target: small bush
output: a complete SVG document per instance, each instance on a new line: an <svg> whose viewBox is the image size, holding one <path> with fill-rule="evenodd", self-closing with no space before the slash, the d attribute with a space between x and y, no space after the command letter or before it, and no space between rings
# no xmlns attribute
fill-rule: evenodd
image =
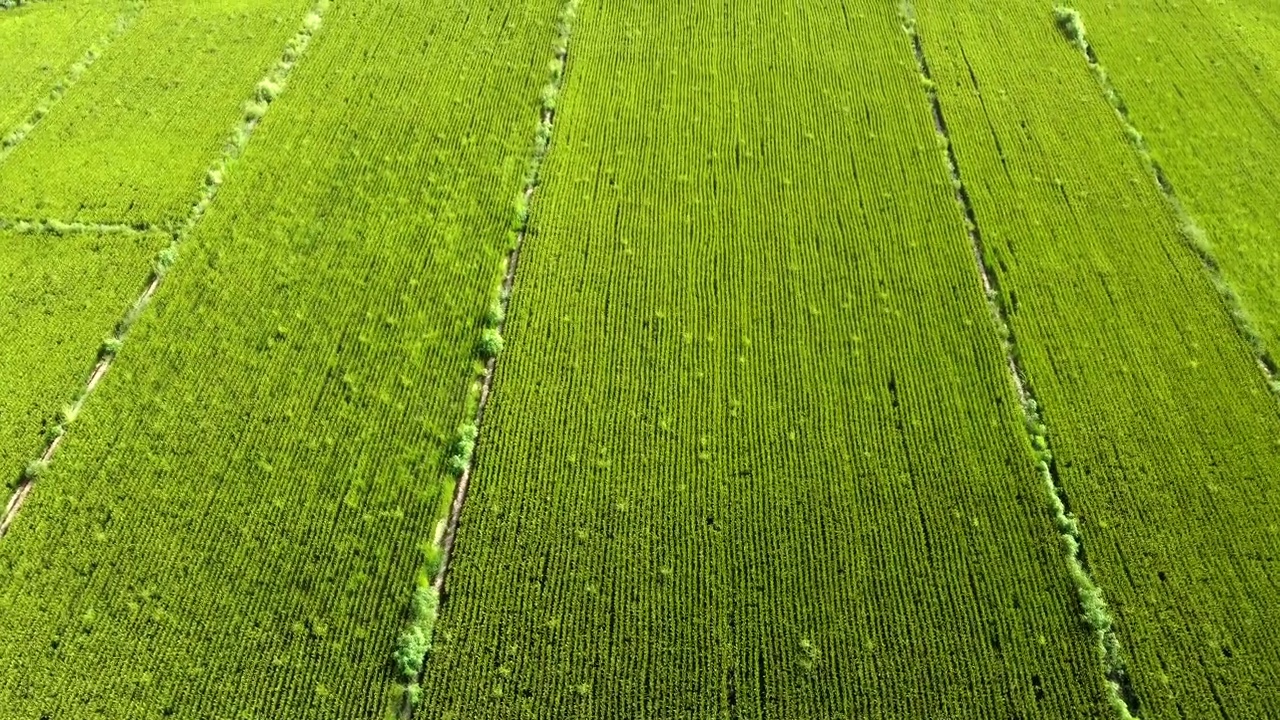
<svg viewBox="0 0 1280 720"><path fill-rule="evenodd" d="M446 462L447 469L456 477L460 477L470 465L475 445L475 440L478 434L478 428L473 422L459 427L458 436L451 448L451 453Z"/></svg>
<svg viewBox="0 0 1280 720"><path fill-rule="evenodd" d="M1084 44L1085 31L1082 19L1078 11L1066 6L1056 6L1053 11L1056 24L1062 34L1075 45L1083 50Z"/></svg>
<svg viewBox="0 0 1280 720"><path fill-rule="evenodd" d="M407 681L415 681L422 668L426 654L430 648L430 641L421 628L415 624L399 636L393 658L398 674Z"/></svg>
<svg viewBox="0 0 1280 720"><path fill-rule="evenodd" d="M501 335L496 328L491 327L483 330L476 346L476 352L482 359L487 360L497 357L501 353L504 348L504 341Z"/></svg>
<svg viewBox="0 0 1280 720"><path fill-rule="evenodd" d="M487 309L484 318L485 327L497 329L503 322L505 318L505 310L500 299L495 298L491 303Z"/></svg>
<svg viewBox="0 0 1280 720"><path fill-rule="evenodd" d="M178 249L176 245L170 245L160 252L155 259L153 269L157 275L163 275L171 268L178 258Z"/></svg>
<svg viewBox="0 0 1280 720"><path fill-rule="evenodd" d="M46 430L45 435L45 439L46 443L51 443L66 433L64 425L55 423Z"/></svg>
<svg viewBox="0 0 1280 720"><path fill-rule="evenodd" d="M33 482L43 475L49 469L49 462L42 459L37 459L29 462L24 469L22 476L23 481Z"/></svg>
<svg viewBox="0 0 1280 720"><path fill-rule="evenodd" d="M120 354L120 348L124 347L124 341L117 337L110 337L102 342L102 346L97 349L97 356L102 357L114 357Z"/></svg>
<svg viewBox="0 0 1280 720"><path fill-rule="evenodd" d="M269 103L275 100L283 90L283 86L278 82L268 79L264 79L255 87L255 95L258 100Z"/></svg>
<svg viewBox="0 0 1280 720"><path fill-rule="evenodd" d="M541 90L540 97L541 105L544 110L555 110L558 93L558 88L554 83L546 86Z"/></svg>
<svg viewBox="0 0 1280 720"><path fill-rule="evenodd" d="M427 585L434 580L440 569L443 563L443 553L439 547L432 543L426 548L423 566L424 581ZM415 608L419 603L416 592L415 595Z"/></svg>
<svg viewBox="0 0 1280 720"><path fill-rule="evenodd" d="M512 229L518 233L524 231L526 227L529 215L529 205L528 198L522 193L517 198L513 206ZM532 184L536 178L536 169L530 179L526 180L528 184Z"/></svg>

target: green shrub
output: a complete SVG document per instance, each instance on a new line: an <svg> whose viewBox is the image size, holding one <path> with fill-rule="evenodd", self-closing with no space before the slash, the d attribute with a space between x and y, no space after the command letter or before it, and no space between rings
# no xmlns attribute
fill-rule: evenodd
<svg viewBox="0 0 1280 720"><path fill-rule="evenodd" d="M473 422L459 427L457 437L451 447L451 453L446 462L447 469L455 476L460 477L470 465L478 430L477 426Z"/></svg>
<svg viewBox="0 0 1280 720"><path fill-rule="evenodd" d="M1053 11L1056 25L1065 37L1078 47L1083 50L1085 46L1085 31L1082 19L1078 11L1066 6L1056 6Z"/></svg>
<svg viewBox="0 0 1280 720"><path fill-rule="evenodd" d="M23 481L33 482L43 475L49 469L49 462L43 459L37 459L29 462L24 469L22 476Z"/></svg>
<svg viewBox="0 0 1280 720"><path fill-rule="evenodd" d="M491 303L487 309L484 318L485 327L496 329L502 324L505 318L505 310L500 298L495 298Z"/></svg>
<svg viewBox="0 0 1280 720"><path fill-rule="evenodd" d="M426 654L430 648L430 640L426 635L421 627L413 625L399 636L393 658L398 674L407 681L415 681L423 666Z"/></svg>
<svg viewBox="0 0 1280 720"><path fill-rule="evenodd" d="M489 327L483 330L477 343L476 350L478 356L485 360L489 360L498 356L504 348L504 341L501 335L496 328Z"/></svg>
<svg viewBox="0 0 1280 720"><path fill-rule="evenodd" d="M103 340L99 350L99 358L108 358L115 357L119 353L123 346L123 339L116 337L111 337Z"/></svg>

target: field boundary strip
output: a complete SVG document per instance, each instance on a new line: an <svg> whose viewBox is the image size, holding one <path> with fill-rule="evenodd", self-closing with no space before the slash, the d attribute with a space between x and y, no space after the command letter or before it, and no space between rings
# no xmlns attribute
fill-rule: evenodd
<svg viewBox="0 0 1280 720"><path fill-rule="evenodd" d="M0 218L0 230L21 234L67 235L91 233L105 235L135 235L153 232L155 228L149 224L63 222L56 220L41 220Z"/></svg>
<svg viewBox="0 0 1280 720"><path fill-rule="evenodd" d="M1213 285L1223 302L1237 332L1248 344L1254 353L1256 362L1273 393L1280 396L1280 369L1242 304L1239 297L1224 276L1209 244L1207 234L1182 203L1166 173L1152 154L1144 136L1131 120L1128 108L1088 40L1083 20L1079 11L1069 6L1056 6L1053 11L1054 20L1061 34L1080 51L1106 99L1119 119L1132 146L1176 217L1180 234L1200 260Z"/></svg>
<svg viewBox="0 0 1280 720"><path fill-rule="evenodd" d="M322 25L323 17L332 0L316 0L276 62L255 87L253 94L244 104L242 117L220 155L208 169L203 190L182 225L172 233L172 240L156 257L144 290L118 323L112 336L103 342L96 362L85 385L77 392L71 403L60 412L48 443L41 455L26 466L0 520L0 539L6 534L39 478L49 467L71 424L110 367L131 329L148 306L178 256L180 246L214 200L227 172L243 152L269 107L285 88L289 75ZM105 229L115 232L140 232L138 228L125 225L68 223L52 221L0 221L0 227L10 226L29 232L99 231Z"/></svg>
<svg viewBox="0 0 1280 720"><path fill-rule="evenodd" d="M143 8L143 2L131 2L118 17L113 27L86 50L85 54L69 68L66 74L58 80L45 98L39 102L27 119L0 139L0 162L4 161L13 151L35 128L62 99L88 69L99 59L112 43L130 29ZM0 8L17 7L25 3L19 2Z"/></svg>
<svg viewBox="0 0 1280 720"><path fill-rule="evenodd" d="M988 306L1000 337L1011 381L1017 393L1027 436L1036 457L1036 467L1052 509L1055 527L1063 547L1068 572L1076 589L1084 619L1094 635L1098 657L1104 676L1108 700L1122 720L1136 720L1140 703L1129 679L1119 640L1114 629L1114 621L1101 589L1089 571L1079 522L1069 507L1065 490L1061 485L1052 451L1049 431L1044 422L1040 406L1022 368L1014 335L1001 299L998 277L988 265L980 228L973 205L963 183L957 157L949 135L941 103L927 60L911 2L904 0L899 7L903 28L909 38L919 74L930 106L943 157L961 210Z"/></svg>
<svg viewBox="0 0 1280 720"><path fill-rule="evenodd" d="M528 232L531 202L541 179L542 166L549 150L556 111L556 101L562 88L567 67L569 42L577 12L578 0L566 0L556 20L556 39L549 80L540 93L539 120L535 134L532 154L523 179L523 185L514 202L511 236L502 264L502 277L496 296L486 317L486 326L477 344L477 352L484 362L472 386L473 411L470 422L459 429L449 461L450 469L458 476L449 513L433 544L434 572L423 573L414 591L411 615L406 630L401 634L394 658L404 684L399 718L410 720L419 701L427 658L430 652L435 623L443 600L447 598L445 583L475 464L474 453L493 386L498 357L503 345L502 335L514 288L521 249Z"/></svg>

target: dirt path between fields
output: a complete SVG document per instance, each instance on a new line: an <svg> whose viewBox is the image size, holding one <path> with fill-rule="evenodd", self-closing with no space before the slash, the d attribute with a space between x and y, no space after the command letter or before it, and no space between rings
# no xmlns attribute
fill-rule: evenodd
<svg viewBox="0 0 1280 720"><path fill-rule="evenodd" d="M459 477L440 548L442 552L440 566L432 587L443 596L444 583L456 538L461 514L465 503L475 463L473 452L472 458ZM499 296L503 312L503 318L496 328L500 334L505 329L506 318L515 281L520 252L527 233L527 227L518 232L512 250L507 254L506 266ZM485 413L492 390L497 360L496 355L486 362L480 381L480 390L474 423L477 430L481 429ZM550 131L554 122L554 109L545 109L542 116L543 127ZM522 190L526 204L532 201L537 177ZM565 54L561 53L557 57L562 63L565 59ZM481 435L477 433L477 446Z"/></svg>

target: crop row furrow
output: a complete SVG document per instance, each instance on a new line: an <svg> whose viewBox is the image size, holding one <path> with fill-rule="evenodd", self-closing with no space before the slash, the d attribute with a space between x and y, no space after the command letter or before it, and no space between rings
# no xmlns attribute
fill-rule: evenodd
<svg viewBox="0 0 1280 720"><path fill-rule="evenodd" d="M1029 441L1036 454L1036 467L1054 514L1053 519L1063 547L1069 573L1075 585L1084 618L1093 632L1110 702L1122 719L1130 720L1136 716L1139 701L1130 682L1111 614L1101 590L1088 568L1079 522L1068 506L1065 491L1058 479L1049 431L1044 422L1038 401L1019 360L1016 342L1000 290L998 277L989 264L989 255L983 246L981 228L965 185L947 127L942 106L924 50L911 1L906 0L900 5L904 30L910 39L917 67L933 115L941 149L955 192L956 201L964 215L966 228L993 321L1000 336L1012 383L1017 393Z"/></svg>
<svg viewBox="0 0 1280 720"><path fill-rule="evenodd" d="M1126 103L1110 79L1106 69L1101 63L1095 49L1089 42L1083 20L1079 11L1068 6L1059 6L1054 9L1054 18L1060 31L1083 55L1104 96L1123 124L1127 136L1152 178L1178 219L1180 233L1201 261L1240 335L1253 350L1259 367L1272 391L1280 395L1280 382L1276 360L1234 289L1224 276L1219 263L1213 253L1205 231L1181 201L1169 177L1153 154L1142 133L1132 120Z"/></svg>

